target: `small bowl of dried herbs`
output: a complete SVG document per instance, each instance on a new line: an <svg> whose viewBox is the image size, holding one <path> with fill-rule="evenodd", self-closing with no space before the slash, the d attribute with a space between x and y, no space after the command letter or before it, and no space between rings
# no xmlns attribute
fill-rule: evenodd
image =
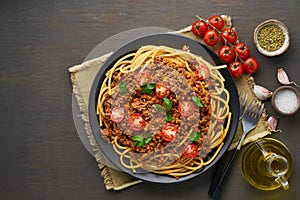
<svg viewBox="0 0 300 200"><path fill-rule="evenodd" d="M275 19L270 19L260 24L255 28L254 35L254 42L257 49L260 53L266 56L277 56L285 52L288 48L290 44L290 38L287 26L281 22Z"/></svg>

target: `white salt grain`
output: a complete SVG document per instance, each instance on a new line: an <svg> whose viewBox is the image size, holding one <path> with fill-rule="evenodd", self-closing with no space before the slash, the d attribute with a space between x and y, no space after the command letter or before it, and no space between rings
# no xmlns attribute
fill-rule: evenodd
<svg viewBox="0 0 300 200"><path fill-rule="evenodd" d="M282 90L277 93L275 99L275 104L278 109L279 110L284 113L290 113L294 111L297 107L299 103L298 100L297 96L293 91L289 90Z"/></svg>

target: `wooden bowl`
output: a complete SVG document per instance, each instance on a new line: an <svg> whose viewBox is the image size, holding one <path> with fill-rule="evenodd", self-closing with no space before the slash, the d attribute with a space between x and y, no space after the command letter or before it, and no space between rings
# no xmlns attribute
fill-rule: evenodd
<svg viewBox="0 0 300 200"><path fill-rule="evenodd" d="M300 106L300 95L298 91L295 87L289 86L281 86L274 91L272 97L272 105L276 112L282 115L291 115L297 112Z"/></svg>
<svg viewBox="0 0 300 200"><path fill-rule="evenodd" d="M260 24L255 28L254 35L254 42L257 49L260 53L266 56L277 56L285 52L288 48L290 44L290 38L288 29L286 25L279 21L275 19L270 19ZM261 46L260 45L258 41L258 35L261 29L270 25L274 25L280 28L283 32L285 37L284 40L283 45L278 49L274 51L269 51L265 49Z"/></svg>

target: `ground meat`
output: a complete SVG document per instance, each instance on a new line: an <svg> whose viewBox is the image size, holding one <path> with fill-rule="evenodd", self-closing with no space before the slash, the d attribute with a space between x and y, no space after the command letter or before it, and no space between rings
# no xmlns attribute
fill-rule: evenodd
<svg viewBox="0 0 300 200"><path fill-rule="evenodd" d="M119 144L130 147L133 153L145 153L170 150L175 151L172 148L178 149L181 142L191 130L194 132L201 132L202 134L199 141L195 141L200 147L209 127L211 118L211 98L208 92L208 87L206 83L198 80L189 72L185 68L185 66L180 66L172 62L168 59L156 59L153 65L146 68L148 70L156 73L151 73L154 83L167 80L171 89L171 93L168 98L173 102L172 109L168 112L172 117L170 123L175 124L178 128L178 132L172 145L162 139L161 134L161 130L166 121L166 112L159 112L154 104L164 106L163 99L158 98L154 92L151 94L142 94L142 88L138 84L135 78L135 74L127 75L121 78L118 73L113 73L113 91L112 95L107 97L103 104L105 115L106 127L102 129L102 135L110 141L117 136ZM178 103L184 101L191 101L192 95L200 98L204 106L195 108L195 113L188 117L183 118L178 110ZM134 113L140 113L143 119L147 124L144 130L137 132L131 130L128 121L128 116ZM123 106L125 111L125 116L122 122L116 123L110 120L111 109L116 106ZM146 138L149 133L152 133L151 141L143 146L136 146L132 136L137 135L141 135ZM121 81L127 85L127 94L123 95L119 87ZM189 68L196 69L192 64Z"/></svg>

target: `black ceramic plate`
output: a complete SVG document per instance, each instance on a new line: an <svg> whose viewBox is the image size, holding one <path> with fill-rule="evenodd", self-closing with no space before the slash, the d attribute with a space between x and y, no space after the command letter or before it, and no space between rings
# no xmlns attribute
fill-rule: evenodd
<svg viewBox="0 0 300 200"><path fill-rule="evenodd" d="M230 73L226 68L219 70L225 79L225 87L230 93L230 100L229 104L232 114L232 118L230 128L224 141L224 144L221 150L213 162L208 165L203 167L202 170L186 176L176 179L173 177L146 172L142 173L134 173L129 169L123 167L119 161L119 157L115 152L111 144L106 141L101 137L98 117L96 114L96 105L100 87L105 77L106 71L111 68L114 63L120 58L129 53L135 51L142 46L147 45L161 45L168 46L173 48L180 49L185 45L189 46L191 52L202 57L209 62L216 65L221 65L223 64L215 53L200 43L184 36L176 34L166 34L161 34L150 35L136 39L126 44L110 56L100 69L95 78L91 89L89 101L89 117L91 128L98 145L107 158L119 169L139 179L151 182L160 183L171 183L183 181L190 179L204 173L218 161L226 151L231 143L234 137L238 123L239 103L236 85ZM215 151L213 151L207 156L209 157Z"/></svg>

